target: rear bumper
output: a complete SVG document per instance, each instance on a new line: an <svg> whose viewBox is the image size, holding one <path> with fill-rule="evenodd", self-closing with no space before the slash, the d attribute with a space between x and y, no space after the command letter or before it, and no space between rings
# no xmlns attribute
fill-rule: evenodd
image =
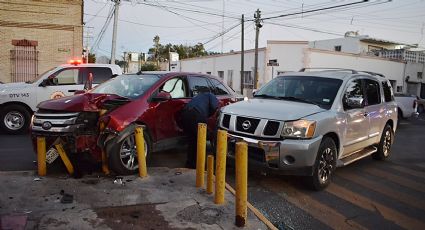
<svg viewBox="0 0 425 230"><path fill-rule="evenodd" d="M312 139L305 140L293 139L288 139L272 141L266 141L229 134L228 137L228 157L233 160L235 151L234 146L237 141L245 141L248 145L248 159L250 169L267 172L269 172L286 175L312 175L317 153L322 139L322 136Z"/></svg>

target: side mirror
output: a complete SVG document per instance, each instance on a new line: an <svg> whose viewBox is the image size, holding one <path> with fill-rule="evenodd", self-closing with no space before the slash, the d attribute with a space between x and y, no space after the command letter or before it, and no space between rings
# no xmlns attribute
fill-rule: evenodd
<svg viewBox="0 0 425 230"><path fill-rule="evenodd" d="M362 108L364 107L364 103L363 105L364 100L363 98L355 97L348 97L350 98L346 98L344 102L344 107L346 107L352 109L358 108Z"/></svg>
<svg viewBox="0 0 425 230"><path fill-rule="evenodd" d="M255 96L258 90L257 89L253 89L252 94L252 96Z"/></svg>
<svg viewBox="0 0 425 230"><path fill-rule="evenodd" d="M170 93L168 93L170 92L160 91L157 95L152 98L153 100L154 101L159 102L163 101L167 101L171 99L172 98Z"/></svg>

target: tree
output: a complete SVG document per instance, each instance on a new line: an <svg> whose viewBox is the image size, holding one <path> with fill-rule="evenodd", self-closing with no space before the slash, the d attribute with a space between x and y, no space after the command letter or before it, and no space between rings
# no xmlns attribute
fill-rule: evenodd
<svg viewBox="0 0 425 230"><path fill-rule="evenodd" d="M96 55L93 53L89 53L88 56L88 63L96 63Z"/></svg>
<svg viewBox="0 0 425 230"><path fill-rule="evenodd" d="M144 63L146 64L142 64L140 68L140 71L157 71L161 69L155 64L151 63Z"/></svg>
<svg viewBox="0 0 425 230"><path fill-rule="evenodd" d="M206 51L202 43L198 43L192 46L184 45L180 44L178 45L169 43L165 45L160 44L160 38L157 34L153 40L154 44L152 48L149 49L149 53L152 56L147 59L151 61L162 62L163 62L169 59L169 52L177 52L179 55L180 59L184 59L188 58L204 56L214 54L216 53L208 52Z"/></svg>

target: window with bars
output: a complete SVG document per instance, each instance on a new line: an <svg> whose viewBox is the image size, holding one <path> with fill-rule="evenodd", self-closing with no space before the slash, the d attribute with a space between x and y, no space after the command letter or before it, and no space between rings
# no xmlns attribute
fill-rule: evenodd
<svg viewBox="0 0 425 230"><path fill-rule="evenodd" d="M24 82L29 81L35 79L38 75L38 52L36 49L38 42L36 41L30 41L25 39L23 40L13 40L11 45L14 45L14 49L10 50L11 70L11 82Z"/></svg>
<svg viewBox="0 0 425 230"><path fill-rule="evenodd" d="M253 89L254 87L254 81L252 73L252 71L244 71L243 76L243 84L244 88Z"/></svg>

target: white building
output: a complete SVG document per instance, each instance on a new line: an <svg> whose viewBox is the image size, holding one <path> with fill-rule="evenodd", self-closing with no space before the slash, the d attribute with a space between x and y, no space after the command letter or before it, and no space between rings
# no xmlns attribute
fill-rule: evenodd
<svg viewBox="0 0 425 230"><path fill-rule="evenodd" d="M305 41L268 41L266 48L259 48L258 71L259 75L258 86L262 85L281 73L291 71L298 71L302 68L344 68L375 72L383 74L390 80L396 92L407 92L411 94L420 95L425 99L425 81L422 76L424 71L425 53L408 51L401 48L407 45L394 42L362 36L343 38L309 42ZM241 76L240 72L241 62L240 52L232 52L223 54L180 60L175 71L181 71L207 73L218 76L236 91L241 92ZM244 58L244 89L253 88L254 50L246 50ZM280 66L266 66L270 60L276 60ZM388 51L399 52L396 56Z"/></svg>

